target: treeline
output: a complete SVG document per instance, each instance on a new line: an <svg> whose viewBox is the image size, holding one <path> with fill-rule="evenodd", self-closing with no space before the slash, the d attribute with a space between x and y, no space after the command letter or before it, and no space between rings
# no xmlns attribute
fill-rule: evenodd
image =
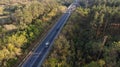
<svg viewBox="0 0 120 67"><path fill-rule="evenodd" d="M119 28L115 28L119 31L115 31L113 28L108 31L110 23L120 24L120 9L118 5L117 7L117 2L118 4L120 0L103 0L103 1L99 0L81 0L79 1L81 6L76 9L76 10L71 16L68 22L63 29L59 36L55 42L53 47L50 53L45 61L43 65L43 67L82 67L120 67L120 32ZM85 5L89 5L90 6L85 7ZM119 34L116 34L116 32L119 32ZM107 2L103 4L104 1L105 1ZM112 33L112 34L110 33L111 31ZM109 5L107 4L110 3ZM92 2L93 1L95 2ZM88 4L87 3L88 1Z"/></svg>
<svg viewBox="0 0 120 67"><path fill-rule="evenodd" d="M104 1L98 0L78 0L81 6L86 7L90 7L100 5L104 5L112 7L119 7L120 6L119 2L120 4L120 0L102 0Z"/></svg>
<svg viewBox="0 0 120 67"><path fill-rule="evenodd" d="M49 30L48 28L53 25L55 21L65 9L67 7L60 5L62 4L60 4L55 0L45 0L40 2L38 1L33 1L29 3L26 5L15 6L16 8L14 9L14 13L11 14L11 20L13 21L13 25L15 25L17 27L15 31L10 33L4 29L2 25L0 25L0 38L1 36L0 41L0 67L13 67L14 64L20 60L21 56L23 56L29 53L28 49L31 45L31 50L33 46L34 48L34 44L32 45L30 44L34 41L43 34L45 34L42 32L46 32L44 31ZM7 32L9 33L6 33Z"/></svg>
<svg viewBox="0 0 120 67"><path fill-rule="evenodd" d="M75 1L73 0L57 0L58 2L64 5L68 6Z"/></svg>

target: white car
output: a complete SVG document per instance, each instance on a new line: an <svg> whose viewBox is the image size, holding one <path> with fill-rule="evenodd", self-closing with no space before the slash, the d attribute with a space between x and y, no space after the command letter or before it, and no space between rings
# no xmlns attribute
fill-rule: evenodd
<svg viewBox="0 0 120 67"><path fill-rule="evenodd" d="M47 42L45 44L47 48L49 46L49 42Z"/></svg>

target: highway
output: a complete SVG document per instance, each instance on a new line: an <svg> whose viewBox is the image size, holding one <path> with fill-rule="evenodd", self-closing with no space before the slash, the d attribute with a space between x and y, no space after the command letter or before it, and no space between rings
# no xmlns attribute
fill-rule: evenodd
<svg viewBox="0 0 120 67"><path fill-rule="evenodd" d="M66 23L72 12L73 11L74 11L76 7L75 8L75 4L71 4L66 11L60 18L52 28L41 43L36 47L34 51L30 53L30 56L21 64L17 66L20 67L40 67L41 66L43 62L50 50L51 46L52 46L55 39L59 34L63 27Z"/></svg>

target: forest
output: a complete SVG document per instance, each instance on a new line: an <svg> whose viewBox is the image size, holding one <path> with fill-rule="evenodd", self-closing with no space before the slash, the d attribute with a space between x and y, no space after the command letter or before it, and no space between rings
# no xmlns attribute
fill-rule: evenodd
<svg viewBox="0 0 120 67"><path fill-rule="evenodd" d="M43 64L42 67L120 67L120 0L79 0L79 6L72 14L67 23L60 34L55 41L55 42L47 58Z"/></svg>
<svg viewBox="0 0 120 67"><path fill-rule="evenodd" d="M58 20L61 15L66 9L67 8L66 5L63 5L65 1L61 3L59 1L53 0L41 0L43 1L34 0L28 1L30 0L8 0L1 0L0 3L0 67L18 67L15 65L18 65L25 57L32 49L33 51L33 47L37 46L37 43L41 41L45 35L54 24L55 24L56 20Z"/></svg>
<svg viewBox="0 0 120 67"><path fill-rule="evenodd" d="M42 67L120 67L120 0L78 0L79 5L76 9L72 14L59 35L55 41L53 46L51 50L43 64ZM32 49L36 47L38 42L42 42L41 41L55 23L62 15L66 11L67 7L75 0L0 0L0 67L17 67L17 66L25 57Z"/></svg>

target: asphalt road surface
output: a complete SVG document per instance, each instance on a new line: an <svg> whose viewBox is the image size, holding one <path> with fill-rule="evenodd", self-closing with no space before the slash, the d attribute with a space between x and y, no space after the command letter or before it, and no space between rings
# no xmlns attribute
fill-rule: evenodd
<svg viewBox="0 0 120 67"><path fill-rule="evenodd" d="M22 67L40 67L42 63L46 57L49 52L50 49L53 44L53 43L55 39L58 35L62 29L68 19L71 14L71 13L73 10L71 9L76 7L70 6L68 10L64 13L58 21L57 23L56 21L56 23L49 32L44 39L39 45L31 54L24 62L24 63L19 66Z"/></svg>

